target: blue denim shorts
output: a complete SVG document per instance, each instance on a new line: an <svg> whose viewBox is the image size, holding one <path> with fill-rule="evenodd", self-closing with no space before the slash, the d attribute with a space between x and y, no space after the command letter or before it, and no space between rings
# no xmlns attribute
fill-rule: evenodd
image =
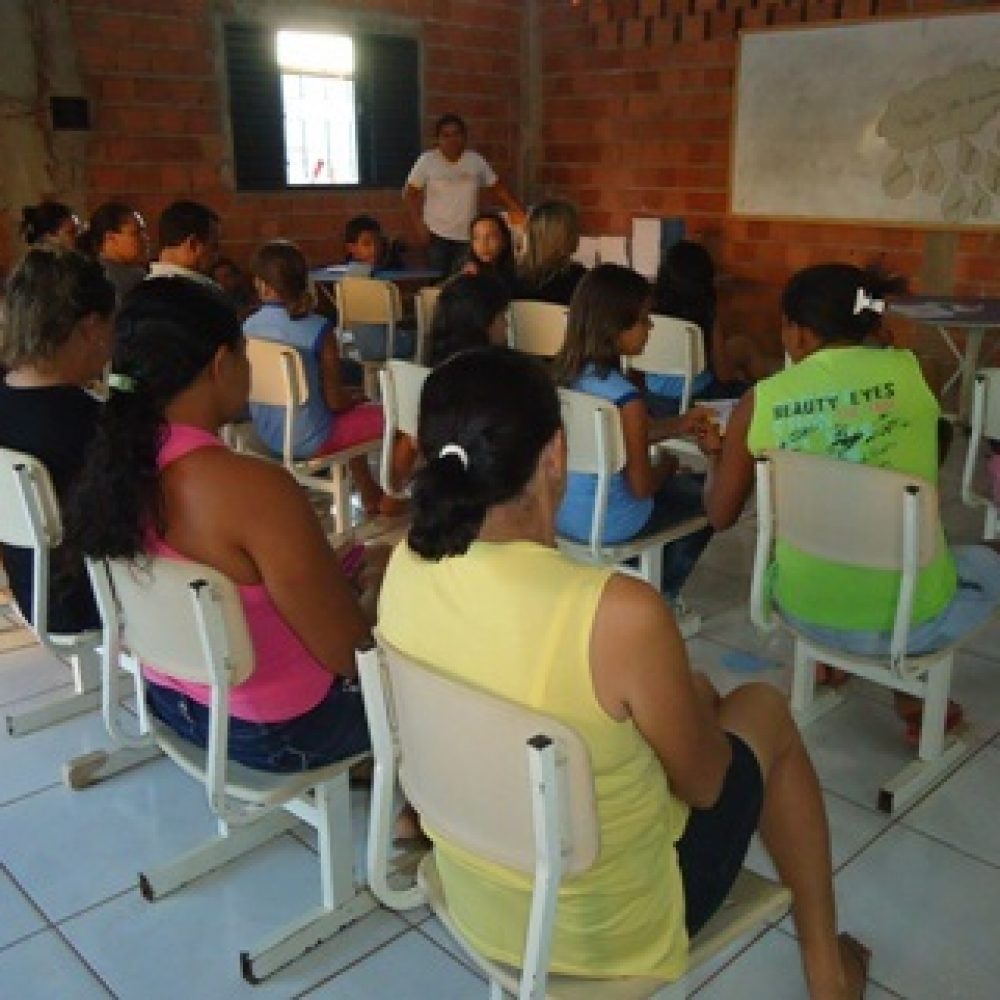
<svg viewBox="0 0 1000 1000"><path fill-rule="evenodd" d="M983 544L953 547L952 552L956 564L958 587L952 600L944 610L932 619L910 628L907 653L917 655L932 652L957 642L987 624L1000 607L1000 554ZM891 630L854 630L815 625L783 612L783 616L798 631L817 643L857 656L877 656L890 654Z"/></svg>
<svg viewBox="0 0 1000 1000"><path fill-rule="evenodd" d="M314 769L369 750L371 745L361 691L357 683L339 676L334 679L326 696L312 709L300 716L280 722L256 722L230 717L229 740L229 758L248 767L270 772L291 773ZM180 692L146 681L146 702L153 715L183 738L203 749L207 749L209 709Z"/></svg>

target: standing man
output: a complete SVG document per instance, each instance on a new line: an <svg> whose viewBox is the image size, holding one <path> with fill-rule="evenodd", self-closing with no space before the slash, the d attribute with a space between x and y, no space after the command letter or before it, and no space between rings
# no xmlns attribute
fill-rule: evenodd
<svg viewBox="0 0 1000 1000"><path fill-rule="evenodd" d="M429 267L448 275L456 271L468 252L471 220L478 213L479 189L485 189L508 210L513 225L523 224L524 213L520 204L499 180L496 174L482 156L466 148L467 130L464 119L450 112L438 119L435 128L437 148L421 154L409 174L402 194L422 243L428 246Z"/></svg>

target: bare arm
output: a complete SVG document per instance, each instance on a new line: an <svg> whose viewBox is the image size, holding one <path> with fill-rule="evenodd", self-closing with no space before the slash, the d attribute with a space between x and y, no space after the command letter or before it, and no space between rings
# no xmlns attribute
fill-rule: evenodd
<svg viewBox="0 0 1000 1000"><path fill-rule="evenodd" d="M503 183L498 180L492 185L485 189L492 197L507 209L511 224L521 226L525 221L525 213L522 205L510 192Z"/></svg>
<svg viewBox="0 0 1000 1000"><path fill-rule="evenodd" d="M424 190L411 184L407 183L403 191L403 200L412 223L420 241L424 244L428 242L431 234L423 218Z"/></svg>
<svg viewBox="0 0 1000 1000"><path fill-rule="evenodd" d="M698 433L699 444L709 460L705 486L705 506L709 522L716 531L724 530L736 522L752 490L754 478L754 460L748 449L747 439L754 408L754 392L749 390L736 406L728 423L725 436L720 439L712 424Z"/></svg>
<svg viewBox="0 0 1000 1000"><path fill-rule="evenodd" d="M694 807L708 807L717 800L731 757L730 745L718 721L711 701L703 695L690 669L683 641L662 598L646 583L618 573L609 580L601 599L591 635L591 663L595 694L600 704L614 719L631 718L661 762L673 793Z"/></svg>

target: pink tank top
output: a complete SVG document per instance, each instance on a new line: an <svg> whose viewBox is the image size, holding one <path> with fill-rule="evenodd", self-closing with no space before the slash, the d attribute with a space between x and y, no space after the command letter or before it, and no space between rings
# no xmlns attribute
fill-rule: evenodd
<svg viewBox="0 0 1000 1000"><path fill-rule="evenodd" d="M263 584L237 585L255 655L255 670L247 680L230 690L230 714L239 719L256 722L281 722L300 716L315 707L328 693L334 678L312 655L282 617ZM195 450L206 447L223 447L222 442L211 433L190 425L172 424L158 455L158 465L161 471L173 462ZM208 686L178 680L159 673L155 668L144 664L144 674L155 684L177 691L206 706L210 703L210 690ZM173 549L151 531L147 537L146 547L149 554L183 561L187 558Z"/></svg>

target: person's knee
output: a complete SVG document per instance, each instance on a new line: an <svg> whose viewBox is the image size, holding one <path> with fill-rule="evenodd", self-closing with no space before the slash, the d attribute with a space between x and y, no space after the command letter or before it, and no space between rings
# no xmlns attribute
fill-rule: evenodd
<svg viewBox="0 0 1000 1000"><path fill-rule="evenodd" d="M722 727L743 739L753 750L766 775L774 759L788 747L790 741L798 739L797 730L784 694L772 685L762 682L753 682L737 688L724 698L720 707L719 720Z"/></svg>

